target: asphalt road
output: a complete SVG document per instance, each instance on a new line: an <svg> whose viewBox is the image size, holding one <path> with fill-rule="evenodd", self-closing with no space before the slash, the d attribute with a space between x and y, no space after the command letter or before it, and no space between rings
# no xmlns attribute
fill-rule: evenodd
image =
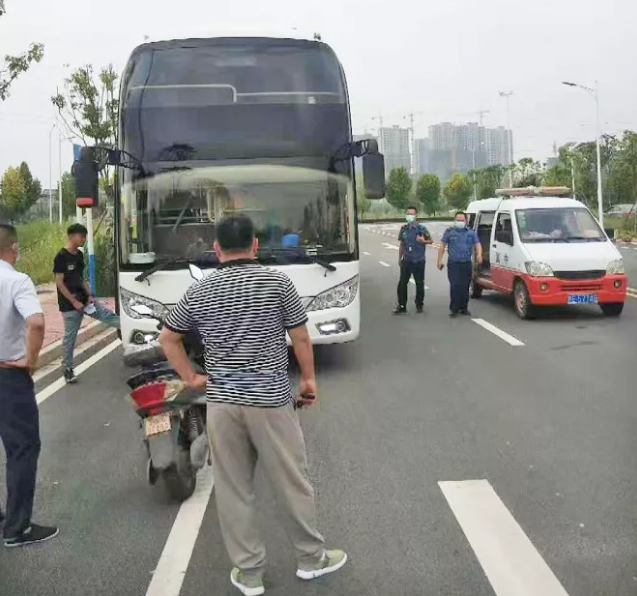
<svg viewBox="0 0 637 596"><path fill-rule="evenodd" d="M472 304L473 318L449 319L446 275L435 270L432 250L428 260L426 314L392 317L397 275L396 225L361 227L363 331L358 343L317 349L321 403L302 415L322 530L331 546L346 548L352 560L343 571L308 585L295 579L293 557L281 527L272 490L262 475L258 476L262 528L270 551L266 593L278 596L423 594L446 596L526 595L532 592L506 590L516 578L552 576L566 591L558 593L555 582L536 596L633 596L637 591L637 417L634 367L637 359L637 300L630 300L620 320L605 319L596 308L557 309L530 323L518 320L508 300L490 294ZM126 400L125 372L117 349L83 372L77 386L61 388L40 405L43 442L36 508L38 521L59 523L60 538L40 547L0 552L0 595L5 596L200 596L224 596L236 593L228 581L229 565L220 537L214 499L201 494L188 508L168 504L161 488L147 487L137 419ZM465 511L442 488L451 486L464 499ZM178 514L186 526L183 535L170 534ZM176 555L162 558L162 552L177 541ZM445 226L433 224L430 229L438 239ZM38 390L44 390L55 377L40 380ZM201 528L194 509L202 506ZM0 471L0 494L4 494L4 475ZM161 574L162 581L151 584L154 574Z"/></svg>

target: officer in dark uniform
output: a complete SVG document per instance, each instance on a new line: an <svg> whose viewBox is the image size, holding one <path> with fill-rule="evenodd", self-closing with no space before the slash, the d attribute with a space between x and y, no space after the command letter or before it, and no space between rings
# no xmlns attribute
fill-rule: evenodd
<svg viewBox="0 0 637 596"><path fill-rule="evenodd" d="M422 313L425 293L424 283L426 251L426 246L433 243L431 237L426 227L416 221L418 211L415 207L411 206L406 209L406 224L402 226L398 238L400 243L399 254L400 277L397 289L398 301L394 314L405 314L408 294L408 284L412 274L416 285L416 309L418 313Z"/></svg>
<svg viewBox="0 0 637 596"><path fill-rule="evenodd" d="M459 314L470 315L468 308L469 298L469 292L472 275L472 258L475 251L477 265L482 263L482 247L475 231L467 227L465 212L458 212L455 217L454 226L447 229L443 235L438 252L438 269L442 270L444 266L442 260L446 249L448 248L448 276L450 284L450 316L455 317Z"/></svg>

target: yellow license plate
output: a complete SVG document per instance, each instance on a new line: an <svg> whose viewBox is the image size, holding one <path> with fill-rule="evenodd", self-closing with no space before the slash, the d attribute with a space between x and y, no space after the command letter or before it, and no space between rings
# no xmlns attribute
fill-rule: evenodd
<svg viewBox="0 0 637 596"><path fill-rule="evenodd" d="M147 437L171 431L171 423L170 414L162 414L154 416L145 419L145 434Z"/></svg>

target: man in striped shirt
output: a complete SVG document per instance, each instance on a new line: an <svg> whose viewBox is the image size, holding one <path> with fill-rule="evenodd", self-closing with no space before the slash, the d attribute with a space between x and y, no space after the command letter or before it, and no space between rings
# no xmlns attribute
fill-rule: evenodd
<svg viewBox="0 0 637 596"><path fill-rule="evenodd" d="M299 578L309 580L340 569L348 558L341 550L325 550L323 536L318 532L313 488L308 480L305 444L289 382L286 330L290 337L301 370L300 397L317 395L312 346L306 326L307 315L296 290L286 274L262 266L255 260L258 244L251 220L244 215L232 215L219 222L214 247L221 263L215 271L191 287L167 318L159 339L169 361L181 377L193 388L206 388L208 402L207 425L214 465L216 499L221 530L230 559L235 566L231 574L231 582L246 596L257 596L264 593L262 577L265 563L265 548L257 530L253 480L257 458L262 462L285 507L291 539L296 551ZM184 334L194 329L199 333L205 347L206 375L198 375L186 355L182 342Z"/></svg>

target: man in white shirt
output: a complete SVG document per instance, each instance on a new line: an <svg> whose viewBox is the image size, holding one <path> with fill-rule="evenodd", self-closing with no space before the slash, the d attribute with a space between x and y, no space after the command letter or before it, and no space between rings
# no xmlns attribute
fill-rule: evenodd
<svg viewBox="0 0 637 596"><path fill-rule="evenodd" d="M34 285L27 275L15 271L14 266L19 257L18 234L13 226L0 223L0 435L6 454L7 509L5 518L0 510L0 525L4 522L4 545L8 548L18 547L45 541L58 535L58 528L39 526L31 522L38 458L40 450L39 415L31 373L35 368L44 337L44 318Z"/></svg>

